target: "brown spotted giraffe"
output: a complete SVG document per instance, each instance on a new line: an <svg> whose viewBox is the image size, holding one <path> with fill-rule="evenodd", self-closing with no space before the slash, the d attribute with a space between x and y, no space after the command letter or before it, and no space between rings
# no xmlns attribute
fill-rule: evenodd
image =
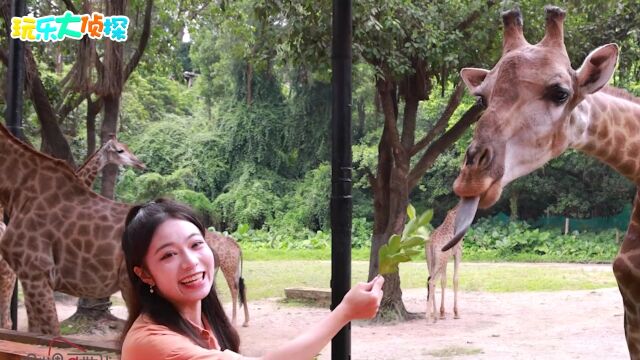
<svg viewBox="0 0 640 360"><path fill-rule="evenodd" d="M430 236L428 245L425 250L429 275L427 283L428 288L426 317L428 322L431 318L435 324L437 320L436 312L435 289L438 279L441 279L441 295L440 316L441 320L445 318L444 298L447 280L446 273L448 261L452 255L454 259L453 279L454 297L454 305L453 310L455 319L459 319L458 305L457 300L459 280L458 275L459 267L462 257L462 241L459 242L449 250L445 251L441 251L442 247L453 238L454 232L454 223L457 213L458 207L455 207L448 211L443 223L436 228Z"/></svg>
<svg viewBox="0 0 640 360"><path fill-rule="evenodd" d="M29 320L29 331L48 334L59 334L59 326L53 295L54 289L78 297L96 298L107 297L120 289L126 301L129 297L129 284L120 244L125 217L131 205L114 202L91 191L64 162L38 152L11 135L4 126L0 126L0 203L4 204L11 218L0 244L0 253L20 279L24 291L25 305Z"/></svg>
<svg viewBox="0 0 640 360"><path fill-rule="evenodd" d="M556 7L546 7L546 29L544 38L535 45L529 44L523 36L521 14L516 10L503 13L504 35L502 56L492 70L469 68L461 70L461 76L472 94L479 97L486 107L477 124L473 139L467 151L463 165L453 187L456 194L462 198L456 222L456 239L468 227L478 206L486 208L497 202L505 186L512 181L533 171L569 148L577 149L606 163L636 184L640 184L640 100L621 90L606 86L615 71L619 49L615 44L604 45L592 51L577 70L572 69L564 44L563 31L564 11ZM637 192L629 228L613 265L613 270L623 299L625 335L631 359L640 359L640 201Z"/></svg>
<svg viewBox="0 0 640 360"><path fill-rule="evenodd" d="M118 142L114 134L112 134L107 142L104 144L86 160L84 164L75 171L76 176L88 187L91 188L96 177L100 170L108 164L123 165L133 166L139 169L144 169L145 165L131 152L126 144ZM11 328L10 311L10 303L14 287L16 276L7 263L0 256L0 327L9 329ZM0 233L0 238L6 227L5 225ZM4 213L1 207L0 208L0 214Z"/></svg>
<svg viewBox="0 0 640 360"><path fill-rule="evenodd" d="M77 177L81 179L87 187L91 188L97 175L107 164L111 164L127 166L131 166L140 169L145 169L145 165L131 152L126 144L118 142L114 134L111 134L108 141L103 144L100 149L93 153L85 162L82 166L75 171Z"/></svg>
<svg viewBox="0 0 640 360"><path fill-rule="evenodd" d="M244 307L244 321L243 326L247 328L249 320L249 315L246 298L246 290L242 276L242 254L239 244L231 237L215 232L206 231L205 240L212 249L215 255L216 273L219 267L225 278L229 288L232 299L232 324L236 324L237 315L236 310L239 297L240 307Z"/></svg>
<svg viewBox="0 0 640 360"><path fill-rule="evenodd" d="M0 259L0 327L6 329L10 329L12 324L10 317L10 307L11 297L13 293L16 276L12 269L9 266L6 261ZM6 229L6 225L4 222L0 222L0 238L2 237Z"/></svg>

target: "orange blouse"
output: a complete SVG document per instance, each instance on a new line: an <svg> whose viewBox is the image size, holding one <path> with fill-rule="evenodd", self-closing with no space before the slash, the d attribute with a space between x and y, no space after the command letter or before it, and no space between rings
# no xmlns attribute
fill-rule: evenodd
<svg viewBox="0 0 640 360"><path fill-rule="evenodd" d="M205 320L205 329L191 323L195 328L199 330L202 337L208 344L208 349L202 348L187 337L173 331L165 326L156 324L148 315L141 314L135 321L126 336L122 347L121 360L242 360L242 355L229 350L221 351L217 341Z"/></svg>

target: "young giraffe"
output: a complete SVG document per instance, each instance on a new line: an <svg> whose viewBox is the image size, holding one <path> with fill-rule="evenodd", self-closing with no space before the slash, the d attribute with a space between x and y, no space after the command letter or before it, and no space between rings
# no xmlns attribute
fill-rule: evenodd
<svg viewBox="0 0 640 360"><path fill-rule="evenodd" d="M76 170L75 174L87 187L91 188L96 177L100 170L108 164L125 165L133 166L140 169L144 169L145 165L132 153L126 145L117 141L115 135L112 134L107 142L98 150L91 155L80 168ZM0 258L0 327L8 329L11 328L10 311L10 306L11 298L13 293L16 276L4 259ZM0 239L6 227L4 223L1 223ZM4 213L0 206L0 214Z"/></svg>
<svg viewBox="0 0 640 360"><path fill-rule="evenodd" d="M240 307L244 307L244 320L243 327L248 327L249 315L246 299L246 290L242 276L242 254L239 244L231 237L215 232L206 231L205 240L214 252L216 272L220 268L225 278L231 293L232 301L232 322L235 326L237 317L236 310L239 297L240 303Z"/></svg>
<svg viewBox="0 0 640 360"><path fill-rule="evenodd" d="M610 44L599 47L590 53L578 70L573 70L564 45L563 32L564 11L556 7L546 7L546 29L544 38L536 45L529 44L523 36L521 14L515 10L503 14L504 36L502 56L492 70L462 69L461 75L471 93L481 98L486 107L477 124L472 142L467 150L464 162L453 188L456 194L462 198L456 222L456 236L445 248L453 244L468 227L478 206L486 208L497 202L504 187L512 181L533 171L569 148L577 149L608 164L637 185L640 179L640 100L621 90L608 87L608 83L614 72L618 57L618 46ZM613 270L623 299L625 335L631 359L640 359L640 258L640 190L636 197L629 227L618 254L613 263Z"/></svg>
<svg viewBox="0 0 640 360"><path fill-rule="evenodd" d="M111 164L127 166L131 166L140 169L145 169L145 165L130 151L127 145L117 141L115 134L111 134L108 141L98 150L91 155L80 168L75 171L77 177L81 179L87 187L91 188L97 175L106 165Z"/></svg>
<svg viewBox="0 0 640 360"><path fill-rule="evenodd" d="M457 214L458 206L448 211L445 219L442 224L435 229L430 236L430 243L425 249L429 274L427 285L428 289L427 302L427 322L432 317L434 323L437 321L435 297L435 289L438 279L441 279L441 295L440 318L445 319L444 297L447 280L446 273L448 260L452 255L454 259L453 287L454 289L454 318L459 320L459 315L457 303L458 287L459 283L458 272L462 256L462 240L450 249L446 251L440 251L444 245L453 238L454 232L454 222Z"/></svg>
<svg viewBox="0 0 640 360"><path fill-rule="evenodd" d="M125 217L131 206L107 199L91 191L64 162L38 152L11 135L4 126L0 126L0 203L4 204L11 218L0 243L0 251L2 256L16 273L22 284L29 321L29 331L48 334L60 334L53 294L54 289L77 297L102 298L121 290L126 302L129 297L129 284L120 243Z"/></svg>

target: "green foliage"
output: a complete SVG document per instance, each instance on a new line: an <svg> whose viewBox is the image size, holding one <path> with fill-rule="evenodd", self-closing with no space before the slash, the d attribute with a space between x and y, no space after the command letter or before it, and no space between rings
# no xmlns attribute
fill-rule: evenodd
<svg viewBox="0 0 640 360"><path fill-rule="evenodd" d="M270 224L273 227L302 226L313 231L329 228L329 204L331 176L329 163L322 163L319 167L308 172L303 179L296 184L294 190L282 199L285 209L284 213L278 215Z"/></svg>
<svg viewBox="0 0 640 360"><path fill-rule="evenodd" d="M379 261L379 273L386 274L394 273L399 271L398 263L410 261L412 257L424 252L415 248L418 247L424 249L425 244L428 240L430 231L428 226L433 216L432 210L426 211L417 218L415 209L411 204L407 208L407 213L409 220L404 229L401 235L395 234L390 237L388 243L381 246L378 253Z"/></svg>
<svg viewBox="0 0 640 360"><path fill-rule="evenodd" d="M193 187L191 180L193 179L192 170L188 168L175 170L171 175L162 175L158 173L150 172L138 176L130 169L126 170L117 186L117 194L119 200L127 202L140 202L149 201L163 196L167 196L177 190L186 190Z"/></svg>
<svg viewBox="0 0 640 360"><path fill-rule="evenodd" d="M527 254L543 259L556 259L556 261L590 262L597 261L609 261L615 257L619 246L616 242L616 230L610 230L597 233L583 233L575 232L565 235L556 230L550 230L534 229L524 222L510 222L506 223L489 219L480 219L468 232L464 239L465 253L470 252L475 254L490 253L495 252L498 259L506 259Z"/></svg>
<svg viewBox="0 0 640 360"><path fill-rule="evenodd" d="M214 223L219 230L225 228L234 229L239 224L244 223L248 224L254 229L259 229L268 221L273 219L278 210L282 209L282 203L280 196L284 191L282 184L283 179L267 169L250 164L246 164L242 167L242 174L231 182L225 192L216 197L213 202L214 214Z"/></svg>
<svg viewBox="0 0 640 360"><path fill-rule="evenodd" d="M178 189L170 192L170 197L171 197L180 202L187 204L197 212L200 216L205 226L209 226L212 222L213 206L211 202L204 194L200 193L187 189Z"/></svg>
<svg viewBox="0 0 640 360"><path fill-rule="evenodd" d="M239 231L232 233L232 236L237 239L243 248L254 249L284 249L289 250L294 249L298 250L305 249L315 249L319 250L328 248L330 243L330 234L321 231L313 232L299 226L297 229L289 228L279 228L278 231L255 230Z"/></svg>

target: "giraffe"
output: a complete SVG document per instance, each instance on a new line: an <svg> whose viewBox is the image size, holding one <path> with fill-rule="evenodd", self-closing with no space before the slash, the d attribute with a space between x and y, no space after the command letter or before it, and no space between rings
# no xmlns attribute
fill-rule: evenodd
<svg viewBox="0 0 640 360"><path fill-rule="evenodd" d="M205 234L205 240L212 249L215 256L216 275L218 268L221 269L229 288L232 298L232 324L236 324L237 315L236 310L238 299L240 300L240 307L244 307L244 319L243 327L248 327L249 315L246 299L246 290L242 276L242 252L236 240L231 237L215 232L207 231Z"/></svg>
<svg viewBox="0 0 640 360"><path fill-rule="evenodd" d="M81 179L87 187L91 188L97 175L106 165L110 164L132 166L139 169L145 169L145 165L131 152L126 144L117 141L115 134L110 134L109 140L102 145L100 149L93 153L84 163L84 164L75 171L77 177Z"/></svg>
<svg viewBox="0 0 640 360"><path fill-rule="evenodd" d="M28 327L31 332L59 335L60 331L53 295L54 289L77 297L100 298L109 296L120 289L127 303L130 287L120 245L125 217L131 206L107 199L91 191L63 161L52 158L33 149L10 134L4 126L0 126L0 201L11 216L11 222L7 227L0 243L0 253L21 281L24 292L25 305L28 315Z"/></svg>
<svg viewBox="0 0 640 360"><path fill-rule="evenodd" d="M472 141L468 148L459 174L452 189L461 199L455 227L456 235L443 249L448 249L463 235L473 218L478 207L487 208L497 202L504 187L512 181L533 171L569 148L577 149L606 163L637 185L640 181L640 100L623 91L607 85L615 70L619 50L617 44L608 44L597 48L588 54L580 68L573 70L564 45L563 30L565 11L556 7L546 6L545 37L535 45L529 44L523 36L521 15L517 9L503 13L504 35L502 56L492 70L469 68L461 69L461 76L472 94L478 96L485 108L477 123ZM623 299L625 336L631 360L640 358L640 191L636 193L630 224L620 249L613 263L613 270Z"/></svg>
<svg viewBox="0 0 640 360"><path fill-rule="evenodd" d="M108 164L125 165L133 166L139 169L144 169L145 165L130 151L127 145L117 141L115 135L111 134L108 141L104 144L95 152L75 171L75 175L89 188L91 188L96 177L100 170ZM10 312L10 304L16 278L15 274L5 260L0 257L0 327L9 329L11 327ZM0 228L0 240L6 228L5 224L0 222L2 225ZM0 206L0 214L4 212Z"/></svg>
<svg viewBox="0 0 640 360"><path fill-rule="evenodd" d="M12 324L10 317L10 307L11 297L13 293L16 276L12 269L9 266L6 261L0 259L0 327L7 329L10 329ZM0 222L0 239L6 230L6 225L4 222Z"/></svg>
<svg viewBox="0 0 640 360"><path fill-rule="evenodd" d="M462 256L462 241L459 242L450 249L446 251L441 251L442 246L452 239L454 234L454 223L458 208L456 207L448 211L445 220L431 233L429 245L425 248L425 252L429 274L427 285L428 288L426 317L428 322L432 317L434 324L437 320L436 314L435 287L439 278L441 279L441 295L440 318L445 319L444 297L447 279L446 275L447 265L449 259L452 255L454 259L454 272L453 276L454 298L454 319L459 319L459 315L457 303L458 287L459 283L458 272L460 263Z"/></svg>

